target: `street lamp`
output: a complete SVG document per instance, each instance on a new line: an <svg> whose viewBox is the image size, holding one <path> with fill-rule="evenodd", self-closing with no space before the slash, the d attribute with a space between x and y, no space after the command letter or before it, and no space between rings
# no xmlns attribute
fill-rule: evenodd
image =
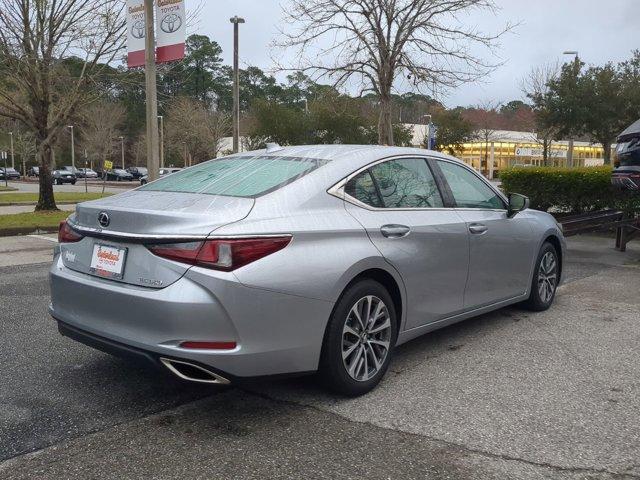
<svg viewBox="0 0 640 480"><path fill-rule="evenodd" d="M568 142L567 158L566 163L567 161L567 166L572 167L573 165L573 159L574 141L572 136ZM574 68L577 77L579 65L579 60L578 51L572 50L563 51L563 55L571 55L575 56L574 63Z"/></svg>
<svg viewBox="0 0 640 480"><path fill-rule="evenodd" d="M120 139L121 143L121 155L122 169L125 169L125 155L124 140L124 136L119 136L118 138Z"/></svg>
<svg viewBox="0 0 640 480"><path fill-rule="evenodd" d="M160 133L160 168L164 168L164 119L163 115L158 115L158 118L160 122L159 135Z"/></svg>
<svg viewBox="0 0 640 480"><path fill-rule="evenodd" d="M234 24L234 58L233 62L234 74L233 97L233 152L236 153L239 151L239 119L240 115L239 96L239 63L238 59L239 47L239 24L245 23L245 19L235 16L230 19L230 22Z"/></svg>
<svg viewBox="0 0 640 480"><path fill-rule="evenodd" d="M75 155L74 134L74 126L69 124L68 128L70 129L71 133L71 146L72 166L75 173Z"/></svg>

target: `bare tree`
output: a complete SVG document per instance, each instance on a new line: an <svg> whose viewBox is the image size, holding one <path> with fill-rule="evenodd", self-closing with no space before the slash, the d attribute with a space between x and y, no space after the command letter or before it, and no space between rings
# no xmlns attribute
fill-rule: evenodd
<svg viewBox="0 0 640 480"><path fill-rule="evenodd" d="M37 151L36 146L36 141L34 136L29 130L19 129L14 134L14 145L16 156L18 156L22 165L22 173L26 175L26 164L31 158L35 157Z"/></svg>
<svg viewBox="0 0 640 480"><path fill-rule="evenodd" d="M0 82L0 115L18 120L32 132L36 139L40 169L40 192L36 210L51 210L57 208L54 199L50 171L52 147L79 105L90 100L92 95L87 87L116 56L121 50L124 40L124 13L125 3L120 0L0 0L0 63L3 73Z"/></svg>
<svg viewBox="0 0 640 480"><path fill-rule="evenodd" d="M289 28L275 44L281 48L295 48L300 63L290 70L299 70L327 77L337 86L358 82L362 93L372 90L379 99L378 139L380 144L393 144L392 117L392 90L399 77L406 77L417 89L426 88L433 92L443 88L449 88L483 77L497 65L485 62L477 56L478 46L494 49L498 38L512 27L508 26L496 34L485 34L472 27L465 26L464 21L471 10L496 11L494 0L291 0L283 5L284 19ZM329 43L328 47L321 47L324 41Z"/></svg>
<svg viewBox="0 0 640 480"><path fill-rule="evenodd" d="M83 124L81 145L87 152L88 157L96 160L100 165L111 156L115 149L120 143L118 137L120 134L120 127L125 120L126 114L124 107L116 103L105 101L95 103L91 104L81 112Z"/></svg>
<svg viewBox="0 0 640 480"><path fill-rule="evenodd" d="M549 165L552 142L556 139L559 129L545 120L548 113L545 100L549 94L549 86L552 81L556 79L560 72L560 66L558 62L555 62L532 68L528 75L521 81L521 90L533 103L533 109L535 114L536 128L536 132L533 139L542 146L543 165Z"/></svg>
<svg viewBox="0 0 640 480"><path fill-rule="evenodd" d="M466 118L471 122L474 127L474 137L482 142L483 146L480 170L483 175L488 176L490 171L489 162L490 144L500 140L501 138L498 132L502 121L499 111L501 104L494 102L486 101L465 113Z"/></svg>
<svg viewBox="0 0 640 480"><path fill-rule="evenodd" d="M186 97L179 97L171 102L167 110L166 139L170 149L178 156L185 156L185 166L217 157L222 146L221 140L228 133L231 123L227 114L208 109L204 104Z"/></svg>

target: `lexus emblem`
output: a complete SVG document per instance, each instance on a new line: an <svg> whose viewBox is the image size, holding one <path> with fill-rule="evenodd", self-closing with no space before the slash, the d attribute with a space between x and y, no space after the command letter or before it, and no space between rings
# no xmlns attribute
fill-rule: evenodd
<svg viewBox="0 0 640 480"><path fill-rule="evenodd" d="M109 215L105 212L100 212L98 215L98 223L104 228L108 227L110 223L110 219Z"/></svg>

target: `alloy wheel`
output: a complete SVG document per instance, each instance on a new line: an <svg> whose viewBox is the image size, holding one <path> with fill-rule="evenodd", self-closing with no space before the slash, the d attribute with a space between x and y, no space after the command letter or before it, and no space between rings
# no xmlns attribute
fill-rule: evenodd
<svg viewBox="0 0 640 480"><path fill-rule="evenodd" d="M344 367L351 378L363 382L369 380L378 373L384 364L389 352L392 335L392 327L390 315L386 305L381 299L375 296L369 295L358 300L349 311L343 328L342 341L342 355Z"/></svg>
<svg viewBox="0 0 640 480"><path fill-rule="evenodd" d="M550 302L554 295L557 284L557 261L555 255L549 251L542 257L538 272L538 291L540 298L545 304Z"/></svg>

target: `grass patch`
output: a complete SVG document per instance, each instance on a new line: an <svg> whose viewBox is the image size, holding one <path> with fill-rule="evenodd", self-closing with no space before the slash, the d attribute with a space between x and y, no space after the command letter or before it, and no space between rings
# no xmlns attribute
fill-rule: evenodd
<svg viewBox="0 0 640 480"><path fill-rule="evenodd" d="M54 197L56 202L72 202L77 203L85 201L93 200L113 195L110 193L103 194L98 192L85 193L75 192L55 192ZM38 193L7 193L0 195L0 205L5 205L19 203L37 203L38 199Z"/></svg>
<svg viewBox="0 0 640 480"><path fill-rule="evenodd" d="M0 215L0 230L27 228L31 228L35 230L38 228L50 228L57 227L61 221L67 218L72 212L66 211L56 211L54 212L31 212L16 214Z"/></svg>

